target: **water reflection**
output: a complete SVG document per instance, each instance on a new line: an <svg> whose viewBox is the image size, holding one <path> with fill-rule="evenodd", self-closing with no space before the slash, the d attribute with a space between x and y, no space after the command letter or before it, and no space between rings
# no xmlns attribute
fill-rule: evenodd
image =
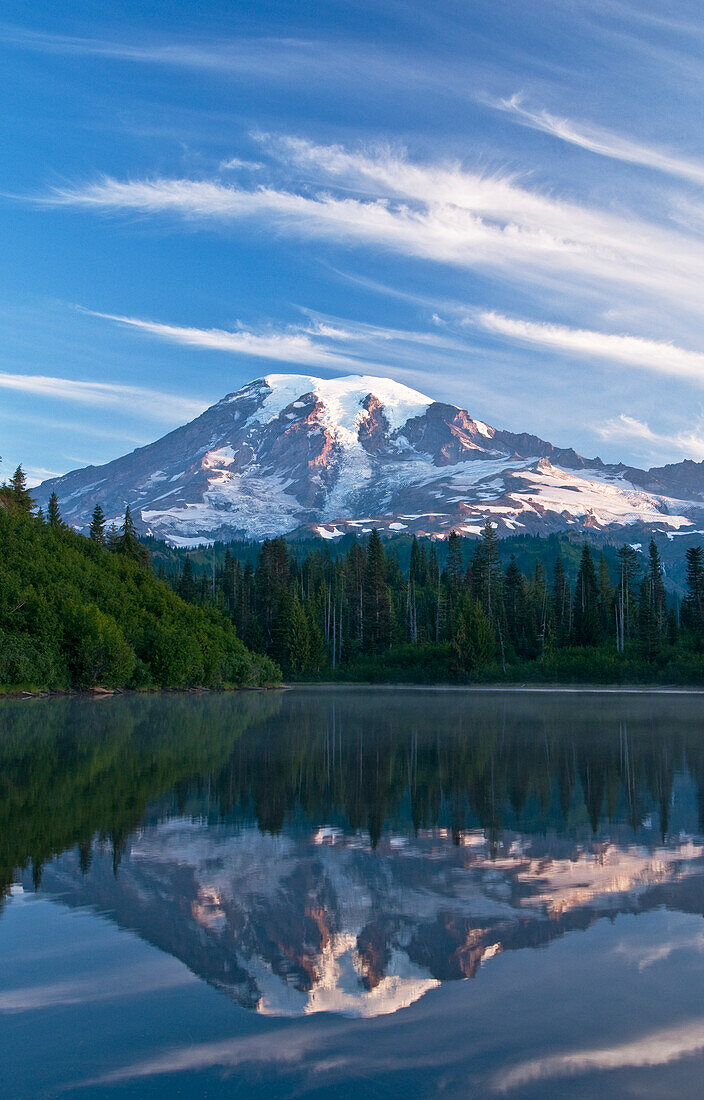
<svg viewBox="0 0 704 1100"><path fill-rule="evenodd" d="M501 952L541 946L606 917L665 908L691 914L704 914L702 819L704 779L703 700L691 696L501 695L487 693L313 690L262 695L128 698L11 703L0 708L0 866L6 888L21 869L24 887L49 891L71 907L89 906L187 964L192 972L262 1015L293 1016L332 1011L362 1017L393 1013L444 981L474 976L481 965Z"/></svg>

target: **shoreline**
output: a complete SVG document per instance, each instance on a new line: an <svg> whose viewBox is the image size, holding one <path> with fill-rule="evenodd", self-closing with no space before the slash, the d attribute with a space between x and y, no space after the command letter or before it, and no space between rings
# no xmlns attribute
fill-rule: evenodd
<svg viewBox="0 0 704 1100"><path fill-rule="evenodd" d="M0 702L7 700L71 697L98 700L116 696L148 696L164 694L195 695L208 694L233 695L244 692L301 691L348 691L352 689L380 691L399 691L443 693L540 694L619 694L642 695L704 695L704 686L700 687L681 685L605 684L484 684L378 683L357 681L341 682L289 682L268 686L244 686L228 688L200 688L98 689L82 691L76 689L54 690L16 690L0 691Z"/></svg>
<svg viewBox="0 0 704 1100"><path fill-rule="evenodd" d="M544 693L591 694L657 694L680 695L704 695L704 686L700 687L681 685L645 685L639 684L613 685L595 684L591 685L553 684L451 684L379 683L352 681L348 682L321 682L291 683L284 685L288 690L305 689L343 689L358 688L366 690L401 690L439 692L510 693Z"/></svg>

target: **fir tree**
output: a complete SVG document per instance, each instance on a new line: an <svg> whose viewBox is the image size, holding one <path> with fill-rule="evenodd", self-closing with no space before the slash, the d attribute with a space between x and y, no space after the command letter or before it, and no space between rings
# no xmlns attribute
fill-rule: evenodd
<svg viewBox="0 0 704 1100"><path fill-rule="evenodd" d="M667 631L667 619L666 596L662 575L662 567L658 550L654 540L650 539L647 571L642 583L639 604L639 635L643 656L649 661L653 660L660 648Z"/></svg>
<svg viewBox="0 0 704 1100"><path fill-rule="evenodd" d="M525 657L530 655L528 612L525 584L525 580L516 563L515 555L512 555L505 574L504 591L504 601L508 641L518 656Z"/></svg>
<svg viewBox="0 0 704 1100"><path fill-rule="evenodd" d="M686 579L687 593L683 601L681 616L683 628L689 631L700 641L704 636L704 552L700 546L686 549Z"/></svg>
<svg viewBox="0 0 704 1100"><path fill-rule="evenodd" d="M562 646L566 645L571 634L571 596L570 589L562 558L558 555L554 568L552 594L552 614L557 645Z"/></svg>
<svg viewBox="0 0 704 1100"><path fill-rule="evenodd" d="M47 518L49 526L55 529L63 528L64 524L61 516L56 492L52 491L48 501Z"/></svg>
<svg viewBox="0 0 704 1100"><path fill-rule="evenodd" d="M192 564L188 554L184 560L182 572L178 584L178 593L183 600L190 603L194 602L196 593L194 576Z"/></svg>
<svg viewBox="0 0 704 1100"><path fill-rule="evenodd" d="M451 616L459 600L462 585L464 570L462 547L462 541L454 529L450 534L448 540L448 563L446 571L449 612Z"/></svg>
<svg viewBox="0 0 704 1100"><path fill-rule="evenodd" d="M638 580L640 573L640 565L637 553L630 545L625 545L618 551L619 577L616 594L617 649L622 652L626 643L632 638L637 620L637 611L638 607L637 592Z"/></svg>
<svg viewBox="0 0 704 1100"><path fill-rule="evenodd" d="M95 507L92 515L89 533L89 537L92 541L104 546L106 539L105 532L105 526L106 520L102 509L99 503Z"/></svg>
<svg viewBox="0 0 704 1100"><path fill-rule="evenodd" d="M106 535L106 545L109 550L116 553L119 549L120 543L120 532L115 523L113 522L108 529Z"/></svg>
<svg viewBox="0 0 704 1100"><path fill-rule="evenodd" d="M30 513L34 503L26 483L26 476L20 464L15 471L9 483L10 496L13 506L18 510Z"/></svg>
<svg viewBox="0 0 704 1100"><path fill-rule="evenodd" d="M614 619L613 612L614 591L608 566L605 556L602 550L599 559L598 581L599 593L599 606L602 632L604 636L613 634Z"/></svg>
<svg viewBox="0 0 704 1100"><path fill-rule="evenodd" d="M599 589L593 560L589 547L585 544L583 548L576 584L573 604L572 633L574 644L582 646L592 646L598 644L602 636L599 602Z"/></svg>
<svg viewBox="0 0 704 1100"><path fill-rule="evenodd" d="M367 548L364 582L363 604L364 608L364 649L370 652L389 646L391 638L391 607L386 578L385 556L378 530L373 528Z"/></svg>

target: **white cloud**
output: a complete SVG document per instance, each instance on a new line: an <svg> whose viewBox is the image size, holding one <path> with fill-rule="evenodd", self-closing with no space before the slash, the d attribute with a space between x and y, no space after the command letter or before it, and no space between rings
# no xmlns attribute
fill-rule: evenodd
<svg viewBox="0 0 704 1100"><path fill-rule="evenodd" d="M639 1068L665 1065L684 1057L700 1052L704 1047L704 1021L695 1021L690 1024L656 1032L652 1032L639 1039L617 1046L589 1049L535 1059L522 1063L507 1071L500 1072L493 1081L496 1092L505 1092L534 1082L598 1071L611 1071L627 1068Z"/></svg>
<svg viewBox="0 0 704 1100"><path fill-rule="evenodd" d="M535 345L552 349L559 353L572 354L613 361L648 370L663 375L704 383L704 354L679 347L674 344L627 335L617 335L541 322L532 322L510 317L491 311L479 311L471 321L490 333L507 337L522 344Z"/></svg>
<svg viewBox="0 0 704 1100"><path fill-rule="evenodd" d="M653 432L647 423L622 413L617 416L609 419L602 425L596 429L598 435L603 439L609 441L613 440L618 441L625 439L639 440L649 443L660 444L667 438L671 444L671 438Z"/></svg>
<svg viewBox="0 0 704 1100"><path fill-rule="evenodd" d="M97 407L123 409L131 414L158 421L171 421L181 417L190 418L202 412L206 406L203 402L146 388L109 383L76 380L47 376L17 374L0 371L0 388Z"/></svg>
<svg viewBox="0 0 704 1100"><path fill-rule="evenodd" d="M360 152L288 138L272 139L260 136L299 179L289 190L266 187L246 189L216 180L160 178L121 181L106 176L92 183L59 188L41 202L106 211L128 211L227 222L245 218L263 220L270 229L306 237L366 245L441 263L500 272L506 278L534 286L537 282L602 292L605 285L615 284L699 310L704 282L704 242L680 232L575 204L520 186L512 176L483 176L452 163L418 164L386 147ZM310 184L328 180L328 190L311 193Z"/></svg>
<svg viewBox="0 0 704 1100"><path fill-rule="evenodd" d="M670 433L652 431L648 423L626 414L622 413L609 419L596 429L596 434L606 442L621 443L629 443L635 447L636 452L652 458L656 456L666 456L671 459L673 452L698 460L704 459L704 422L700 419L693 426ZM639 450L638 444L643 445Z"/></svg>
<svg viewBox="0 0 704 1100"><path fill-rule="evenodd" d="M419 345L466 352L467 346L438 334L407 331L357 322L353 323L323 316L308 310L301 311L309 317L307 324L276 331L253 332L243 329L227 330L215 328L207 329L174 325L132 317L82 310L86 314L114 322L175 343L284 362L357 372L373 367L388 372L390 365L377 362L374 358L379 343L387 344L396 343L406 346ZM339 343L346 349L344 353L338 350Z"/></svg>
<svg viewBox="0 0 704 1100"><path fill-rule="evenodd" d="M519 123L529 128L549 134L565 142L579 147L601 156L649 168L700 185L704 183L704 164L654 147L639 143L607 129L558 117L545 110L531 110L524 106L522 94L518 93L493 105L508 113Z"/></svg>
<svg viewBox="0 0 704 1100"><path fill-rule="evenodd" d="M234 170L241 169L251 171L261 170L263 166L261 163L245 160L235 157L233 157L221 162L219 166L221 170Z"/></svg>

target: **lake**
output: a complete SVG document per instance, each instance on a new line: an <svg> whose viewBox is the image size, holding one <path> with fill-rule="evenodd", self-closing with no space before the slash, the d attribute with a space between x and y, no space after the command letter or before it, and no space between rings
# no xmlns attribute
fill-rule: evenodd
<svg viewBox="0 0 704 1100"><path fill-rule="evenodd" d="M3 1097L520 1097L701 1096L704 1060L704 696L683 694L305 688L261 693L33 699L0 703L0 1087Z"/></svg>

